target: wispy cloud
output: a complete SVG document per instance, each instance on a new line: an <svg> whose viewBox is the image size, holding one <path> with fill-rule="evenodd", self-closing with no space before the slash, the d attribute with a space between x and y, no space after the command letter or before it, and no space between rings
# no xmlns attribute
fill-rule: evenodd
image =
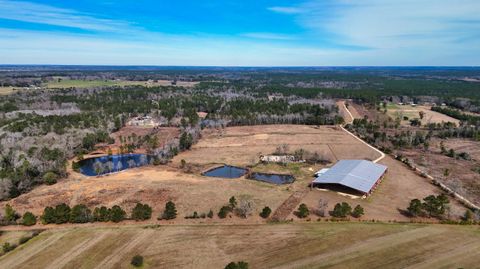
<svg viewBox="0 0 480 269"><path fill-rule="evenodd" d="M268 10L279 13L290 14L298 14L303 12L303 9L299 7L288 7L277 6L273 7L269 7Z"/></svg>
<svg viewBox="0 0 480 269"><path fill-rule="evenodd" d="M128 23L123 21L113 20L79 12L74 10L54 7L52 6L22 1L14 1L0 0L0 18L5 19L25 22L43 24L87 30L100 31L115 31L124 30L133 26Z"/></svg>
<svg viewBox="0 0 480 269"><path fill-rule="evenodd" d="M251 33L245 33L241 34L241 36L251 38L257 39L274 40L292 40L296 39L296 37L291 35L281 34L275 33L255 32Z"/></svg>
<svg viewBox="0 0 480 269"><path fill-rule="evenodd" d="M303 12L293 14L299 24L310 30L316 31L321 34L329 33L339 42L359 46L382 48L400 48L408 46L444 46L448 44L454 44L456 40L474 36L474 33L480 32L479 16L480 12L480 0L402 0L396 1L374 0L365 0L360 2L347 0L309 0L291 8L295 10L302 10Z"/></svg>

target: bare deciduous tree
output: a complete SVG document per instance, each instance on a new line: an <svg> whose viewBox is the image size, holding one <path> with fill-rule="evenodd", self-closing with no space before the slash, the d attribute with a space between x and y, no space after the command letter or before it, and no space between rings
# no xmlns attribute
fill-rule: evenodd
<svg viewBox="0 0 480 269"><path fill-rule="evenodd" d="M244 218L245 218L252 214L255 208L255 204L253 200L250 196L244 195L243 195L239 197L238 203L236 207L236 211L238 215Z"/></svg>
<svg viewBox="0 0 480 269"><path fill-rule="evenodd" d="M320 217L325 217L328 207L328 200L320 199L319 198L317 213Z"/></svg>

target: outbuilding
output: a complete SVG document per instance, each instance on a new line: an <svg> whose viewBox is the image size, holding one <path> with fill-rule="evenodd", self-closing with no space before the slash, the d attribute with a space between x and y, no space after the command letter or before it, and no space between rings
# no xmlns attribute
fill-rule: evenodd
<svg viewBox="0 0 480 269"><path fill-rule="evenodd" d="M360 194L369 196L384 176L387 171L387 166L386 166L365 160L341 160L327 170L317 174L315 180L312 181L312 186L315 187L327 188L350 193Z"/></svg>

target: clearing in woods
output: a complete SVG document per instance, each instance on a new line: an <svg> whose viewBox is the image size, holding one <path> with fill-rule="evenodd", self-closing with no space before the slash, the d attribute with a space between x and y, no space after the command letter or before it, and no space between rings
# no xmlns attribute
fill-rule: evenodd
<svg viewBox="0 0 480 269"><path fill-rule="evenodd" d="M0 95L7 95L13 92L14 92L15 87L0 87Z"/></svg>
<svg viewBox="0 0 480 269"><path fill-rule="evenodd" d="M399 105L390 103L391 104L387 104L387 114L394 119L398 118L401 119L401 123L406 126L410 126L410 120L416 118L420 118L420 112L424 112L424 116L421 121L423 126L429 123L434 123L451 122L459 125L460 121L456 119L432 110L430 106L425 106ZM409 118L406 121L404 117Z"/></svg>
<svg viewBox="0 0 480 269"><path fill-rule="evenodd" d="M137 226L98 228L93 227L45 231L37 237L0 258L0 264L10 269L23 268L130 268L130 259L138 253L144 257L147 268L222 268L230 262L242 260L248 262L251 268L461 268L476 268L480 260L480 234L477 227L467 226L365 223L323 223L303 223L249 225Z"/></svg>
<svg viewBox="0 0 480 269"><path fill-rule="evenodd" d="M44 86L51 89L58 88L68 88L73 87L82 88L97 87L118 86L122 87L129 86L143 86L147 87L164 86L172 86L172 82L167 80L147 81L135 81L113 80L84 80L62 79L58 80L58 79L46 83ZM177 81L176 86L190 87L195 86L198 82L193 82Z"/></svg>

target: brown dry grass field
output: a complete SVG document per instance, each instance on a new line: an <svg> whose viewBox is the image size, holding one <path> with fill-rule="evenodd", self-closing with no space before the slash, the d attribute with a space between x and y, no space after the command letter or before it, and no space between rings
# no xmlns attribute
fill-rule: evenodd
<svg viewBox="0 0 480 269"><path fill-rule="evenodd" d="M12 87L0 87L0 95L7 95L12 93L13 91L14 93L14 89L16 88Z"/></svg>
<svg viewBox="0 0 480 269"><path fill-rule="evenodd" d="M392 220L407 220L398 210L407 208L409 200L440 193L438 189L400 163L388 157L380 162L390 167L386 177L370 198L363 200L353 200L330 191L324 192L316 189L310 190L309 184L313 178L313 173L325 165L291 164L286 166L257 164L260 155L272 153L278 145L287 144L291 150L299 148L321 152L333 160L352 158L361 159L374 159L378 157L377 153L342 130L335 127L318 127L291 125L271 125L265 126L232 127L219 131L205 131L202 140L189 151L179 154L169 166L150 166L137 168L99 177L88 177L74 172L67 178L52 186L39 186L30 192L8 201L19 213L30 211L37 215L41 214L44 208L64 202L71 206L82 203L90 207L121 205L128 213L137 202L148 203L154 208L153 219L148 223L164 223L155 219L163 210L165 203L170 200L176 203L179 215L175 223L260 223L264 221L257 215L265 205L275 210L290 197L296 195L296 202L303 201L313 209L317 207L319 199L328 200L330 211L337 202L346 201L354 205L358 203L362 204L367 212L363 219ZM297 178L293 184L279 186L243 178L233 179L221 179L202 176L201 171L220 163L244 166L253 165L253 171L260 171L292 174ZM233 196L237 197L247 195L253 198L256 206L254 214L246 220L235 217L224 219L191 220L182 218L195 212L206 213L211 209L216 212ZM188 173L179 168L178 162L183 159L195 168ZM451 207L453 216L463 214L465 209L452 201ZM285 217L296 208L297 202L287 209ZM7 202L0 202L1 209Z"/></svg>
<svg viewBox="0 0 480 269"><path fill-rule="evenodd" d="M387 104L387 114L394 119L398 118L402 119L401 124L410 127L410 119L419 118L419 113L424 111L425 115L422 121L422 125L425 125L429 123L433 123L452 122L458 125L460 121L456 119L451 117L431 110L431 107L425 106L398 105L394 104ZM404 116L410 118L407 121L403 120Z"/></svg>
<svg viewBox="0 0 480 269"><path fill-rule="evenodd" d="M320 127L300 125L265 125L261 126L253 126L231 127L221 130L209 130L203 133L202 139L192 147L192 150L180 154L174 158L173 162L178 163L183 158L187 163L204 164L213 164L223 163L242 166L251 165L258 163L260 155L266 155L274 153L277 147L283 145L288 145L289 151L293 152L298 149L303 149L310 152L317 152L326 159L334 162L340 159L350 159L352 158L373 160L379 157L377 153L367 147L348 134L342 131L339 127L325 126Z"/></svg>
<svg viewBox="0 0 480 269"><path fill-rule="evenodd" d="M129 86L143 86L147 87L164 86L172 86L171 81L167 80L147 81L135 81L113 80L79 80L57 77L57 79L44 84L45 87L53 89L56 88L66 88L75 87L80 88L97 87L118 86L122 87ZM199 82L197 82L177 81L177 84L174 86L191 87L195 86ZM62 78L59 82L58 78Z"/></svg>
<svg viewBox="0 0 480 269"><path fill-rule="evenodd" d="M319 223L264 224L258 225L200 225L99 227L73 228L46 231L13 251L0 257L0 267L10 269L27 268L131 268L130 261L133 256L139 254L143 256L145 263L144 268L222 268L231 261L246 261L253 268L477 268L480 261L480 232L478 227L470 226L364 223Z"/></svg>

